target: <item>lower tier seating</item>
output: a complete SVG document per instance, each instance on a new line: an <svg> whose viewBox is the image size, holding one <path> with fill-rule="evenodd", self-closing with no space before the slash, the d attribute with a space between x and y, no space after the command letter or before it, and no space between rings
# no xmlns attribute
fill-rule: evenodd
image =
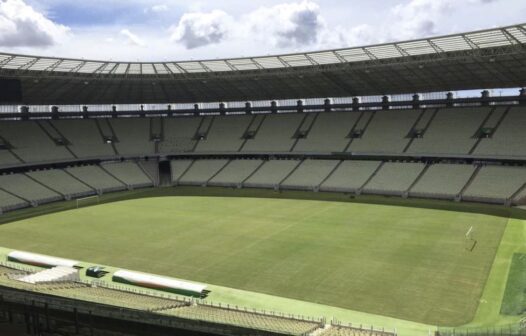
<svg viewBox="0 0 526 336"><path fill-rule="evenodd" d="M290 318L257 314L248 311L234 310L216 307L201 305L192 305L194 306L173 309L161 312L164 314L172 315L184 318L193 319L211 322L223 323L232 325L269 331L281 334L290 335L305 335L316 329L320 326L320 322L299 320Z"/></svg>
<svg viewBox="0 0 526 336"><path fill-rule="evenodd" d="M60 169L50 169L48 170L35 171L27 173L28 176L42 184L68 198L90 195L95 193L96 191L66 172Z"/></svg>
<svg viewBox="0 0 526 336"><path fill-rule="evenodd" d="M52 202L63 199L63 196L30 178L24 174L11 174L0 176L0 188L34 205Z"/></svg>
<svg viewBox="0 0 526 336"><path fill-rule="evenodd" d="M170 161L171 179L166 177L166 185L185 185L310 190L314 191L386 195L469 201L513 205L526 205L526 166L479 165L456 163L383 162L374 160L368 161L364 160L280 159L263 160L259 159L185 159ZM135 161L102 163L98 165L71 167L0 175L0 211L5 212L65 199L81 197L90 194L153 186L152 175L158 176L155 171L157 162L149 161L147 168Z"/></svg>
<svg viewBox="0 0 526 336"><path fill-rule="evenodd" d="M177 183L181 177L189 168L192 164L194 160L173 160L170 162L171 172L171 179L172 183Z"/></svg>
<svg viewBox="0 0 526 336"><path fill-rule="evenodd" d="M379 194L398 195L400 196L407 191L419 176L426 164L420 163L388 162L386 162L367 184L363 188L364 193Z"/></svg>
<svg viewBox="0 0 526 336"><path fill-rule="evenodd" d="M526 182L526 169L522 167L487 166L486 167L482 167L472 182L467 188L461 197L465 200L486 202L499 203L509 202L516 192L519 192Z"/></svg>
<svg viewBox="0 0 526 336"><path fill-rule="evenodd" d="M318 334L324 336L392 336L397 335L394 333L386 332L384 331L367 329L357 328L342 326L333 326Z"/></svg>
<svg viewBox="0 0 526 336"><path fill-rule="evenodd" d="M275 188L302 162L295 160L269 160L262 165L254 174L243 183L243 186L252 187L271 188Z"/></svg>
<svg viewBox="0 0 526 336"><path fill-rule="evenodd" d="M476 168L475 166L467 164L436 164L430 166L422 177L410 191L410 196L421 197L426 197L452 199L459 195L463 188L475 172Z"/></svg>
<svg viewBox="0 0 526 336"><path fill-rule="evenodd" d="M29 202L26 201L7 192L3 190L0 190L0 208L1 212L5 212L14 210L25 207L29 205Z"/></svg>
<svg viewBox="0 0 526 336"><path fill-rule="evenodd" d="M379 161L364 161L354 160L352 161L343 161L333 173L320 187L320 191L347 192L354 192L360 190L361 188L370 178L382 163Z"/></svg>
<svg viewBox="0 0 526 336"><path fill-rule="evenodd" d="M123 190L126 189L126 185L116 179L98 166L89 166L71 167L66 169L67 172L78 179L82 181L87 185L99 193Z"/></svg>
<svg viewBox="0 0 526 336"><path fill-rule="evenodd" d="M102 164L102 168L112 176L129 187L134 188L148 187L153 185L152 181L138 165L137 163L129 161L124 162Z"/></svg>
<svg viewBox="0 0 526 336"><path fill-rule="evenodd" d="M228 160L224 160L198 160L194 161L190 167L183 175L179 180L179 184L190 185L204 185L211 179L223 168L228 164Z"/></svg>
<svg viewBox="0 0 526 336"><path fill-rule="evenodd" d="M303 161L294 172L281 183L281 187L295 189L306 189L310 190L317 189L320 184L324 181L340 162L336 160L312 160L308 159Z"/></svg>
<svg viewBox="0 0 526 336"><path fill-rule="evenodd" d="M215 176L209 181L209 185L226 186L240 186L243 181L251 175L260 167L263 162L262 160L233 160L225 167Z"/></svg>

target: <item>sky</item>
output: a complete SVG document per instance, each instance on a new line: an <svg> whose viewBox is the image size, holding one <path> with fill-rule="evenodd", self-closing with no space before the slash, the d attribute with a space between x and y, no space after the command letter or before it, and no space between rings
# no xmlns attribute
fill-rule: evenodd
<svg viewBox="0 0 526 336"><path fill-rule="evenodd" d="M526 1L522 0L280 0L197 0L193 1L175 0L0 0L0 52L18 53L35 55L118 61L172 61L254 56L346 47L427 37L516 24L526 22Z"/></svg>

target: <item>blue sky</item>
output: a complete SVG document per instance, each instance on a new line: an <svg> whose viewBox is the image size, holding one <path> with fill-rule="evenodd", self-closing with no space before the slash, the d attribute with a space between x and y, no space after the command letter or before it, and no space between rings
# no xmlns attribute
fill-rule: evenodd
<svg viewBox="0 0 526 336"><path fill-rule="evenodd" d="M128 61L144 61L201 59L272 54L343 47L439 35L526 22L526 0L311 0L193 1L171 0L95 0L83 1L61 0L0 0L0 51L92 59L108 59Z"/></svg>

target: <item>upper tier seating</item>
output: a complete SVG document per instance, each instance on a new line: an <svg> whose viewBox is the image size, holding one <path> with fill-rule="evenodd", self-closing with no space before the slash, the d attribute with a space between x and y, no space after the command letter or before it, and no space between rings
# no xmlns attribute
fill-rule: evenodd
<svg viewBox="0 0 526 336"><path fill-rule="evenodd" d="M60 200L64 198L62 196L39 183L33 180L24 174L9 174L9 175L0 175L0 188L8 192L13 194L22 199L35 204L40 204Z"/></svg>
<svg viewBox="0 0 526 336"><path fill-rule="evenodd" d="M307 133L307 137L303 139L299 139L294 149L295 152L343 152L346 148L350 140L348 137L360 114L359 113L345 112L334 112L330 113L319 113L309 132Z"/></svg>
<svg viewBox="0 0 526 336"><path fill-rule="evenodd" d="M382 162L378 161L361 161L358 160L354 161L343 161L331 175L320 187L320 191L349 192L355 192L361 189L361 187L365 184L378 168Z"/></svg>
<svg viewBox="0 0 526 336"><path fill-rule="evenodd" d="M288 113L290 114L274 115L265 115L265 118L257 131L256 131L254 139L248 139L242 149L243 152L252 152L256 153L261 152L289 152L294 144L296 140L294 137L296 131L302 122L304 115L297 113Z"/></svg>
<svg viewBox="0 0 526 336"><path fill-rule="evenodd" d="M421 163L386 162L367 184L363 188L364 193L384 194L395 195L401 195L408 190L418 177L425 167L425 164Z"/></svg>
<svg viewBox="0 0 526 336"><path fill-rule="evenodd" d="M349 148L350 152L377 153L402 153L410 140L407 136L410 132L412 127L418 119L422 112L421 110L389 110L387 111L376 111L369 124L364 131L361 137L353 140Z"/></svg>
<svg viewBox="0 0 526 336"><path fill-rule="evenodd" d="M526 167L489 166L481 168L475 178L465 191L461 197L466 200L489 202L498 203L503 203L509 200L526 182Z"/></svg>
<svg viewBox="0 0 526 336"><path fill-rule="evenodd" d="M243 183L243 186L252 187L260 187L267 188L278 187L281 182L301 163L301 161L293 160L272 160L266 162L251 176Z"/></svg>
<svg viewBox="0 0 526 336"><path fill-rule="evenodd" d="M118 140L115 144L116 149L120 155L150 155L155 153L155 143L150 138L150 120L143 118L118 118L116 119L108 119L111 125L113 130L117 136Z"/></svg>
<svg viewBox="0 0 526 336"><path fill-rule="evenodd" d="M59 130L70 143L69 147L77 157L88 158L110 157L116 155L111 145L112 144L106 144L103 137L99 131L96 120L85 120L72 119L68 120L59 120L53 121L53 125Z"/></svg>
<svg viewBox="0 0 526 336"><path fill-rule="evenodd" d="M94 194L94 190L62 170L58 169L50 169L46 170L28 172L27 175L37 181L51 189L67 197L76 197Z"/></svg>
<svg viewBox="0 0 526 336"><path fill-rule="evenodd" d="M179 184L192 185L204 185L222 169L230 160L196 160L186 172L181 176L179 180Z"/></svg>
<svg viewBox="0 0 526 336"><path fill-rule="evenodd" d="M118 180L124 183L129 187L136 188L151 186L154 184L150 179L137 164L137 163L129 161L124 162L102 164L102 168L111 175Z"/></svg>
<svg viewBox="0 0 526 336"><path fill-rule="evenodd" d="M476 169L474 166L465 164L436 164L430 166L424 174L411 190L410 193L411 196L426 197L452 199L459 195L463 188L472 176Z"/></svg>
<svg viewBox="0 0 526 336"><path fill-rule="evenodd" d="M0 135L13 147L12 151L17 155L25 162L51 162L59 160L63 160L74 159L74 156L69 152L65 146L56 144L43 130L36 121L2 121L0 124Z"/></svg>
<svg viewBox="0 0 526 336"><path fill-rule="evenodd" d="M522 130L526 125L526 108L520 106L506 107L489 107L430 108L423 110L371 110L359 112L335 112L264 114L233 116L225 116L154 118L72 119L28 121L3 121L0 125L0 144L6 145L0 151L0 166L11 166L23 163L38 163L91 158L106 158L122 156L140 156L162 154L238 152L270 153L274 152L319 153L344 152L380 154L459 155L474 155L492 157L526 157L526 151L522 145L526 140L526 134ZM490 138L478 139L480 128L496 129ZM423 132L422 138L411 139L413 129ZM105 138L116 138L114 143L105 143Z"/></svg>
<svg viewBox="0 0 526 336"><path fill-rule="evenodd" d="M209 181L209 185L226 186L238 186L246 179L252 174L254 173L256 169L262 165L263 161L261 160L233 160L215 176Z"/></svg>
<svg viewBox="0 0 526 336"><path fill-rule="evenodd" d="M197 152L207 152L211 153L216 152L238 152L244 141L243 136L247 128L255 117L253 116L231 116L227 117L215 117L211 125L211 127L204 140L200 140L195 150Z"/></svg>
<svg viewBox="0 0 526 336"><path fill-rule="evenodd" d="M303 161L297 169L281 183L281 187L292 189L317 189L320 184L324 181L340 162L337 160L312 160L308 159Z"/></svg>
<svg viewBox="0 0 526 336"><path fill-rule="evenodd" d="M127 189L125 185L109 174L98 166L81 166L79 167L71 167L66 169L67 172L74 176L78 179L82 181L93 189L100 193L105 192L115 191Z"/></svg>
<svg viewBox="0 0 526 336"><path fill-rule="evenodd" d="M518 107L511 107L511 108L494 133L491 138L483 138L474 152L474 154L495 157L526 157L526 107Z"/></svg>
<svg viewBox="0 0 526 336"><path fill-rule="evenodd" d="M176 118L168 118L163 120L164 130L163 140L159 145L159 151L162 153L179 153L192 152L197 142L195 138L199 127L203 119L202 117L178 117Z"/></svg>
<svg viewBox="0 0 526 336"><path fill-rule="evenodd" d="M475 135L491 111L490 107L467 107L463 108L456 108L440 109L431 122L429 129L425 130L422 138L415 138L407 151L408 153L427 154L433 153L436 154L468 154L477 142Z"/></svg>

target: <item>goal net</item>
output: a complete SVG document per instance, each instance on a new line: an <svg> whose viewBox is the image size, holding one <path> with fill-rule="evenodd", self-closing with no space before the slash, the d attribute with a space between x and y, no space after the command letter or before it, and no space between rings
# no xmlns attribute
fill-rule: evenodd
<svg viewBox="0 0 526 336"><path fill-rule="evenodd" d="M95 205L99 204L100 200L100 196L99 195L95 195L93 196L85 197L76 199L76 208L88 206Z"/></svg>

